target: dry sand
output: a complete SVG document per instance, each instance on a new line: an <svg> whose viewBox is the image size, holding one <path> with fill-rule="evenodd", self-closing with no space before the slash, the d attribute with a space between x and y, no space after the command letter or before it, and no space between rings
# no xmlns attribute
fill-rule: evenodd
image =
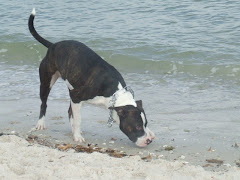
<svg viewBox="0 0 240 180"><path fill-rule="evenodd" d="M134 156L121 158L117 158L111 157L105 154L97 153L88 154L86 153L77 153L72 149L66 152L61 151L36 144L31 144L24 139L14 135L2 135L0 138L0 180L9 179L32 179L30 180L39 179L105 179L103 180L112 179L168 179L228 179L239 179L240 175L240 168L234 167L230 167L227 172L222 171L218 172L207 171L202 168L203 167L187 165L180 161L172 162L160 159L156 159L149 162L146 162L138 156Z"/></svg>

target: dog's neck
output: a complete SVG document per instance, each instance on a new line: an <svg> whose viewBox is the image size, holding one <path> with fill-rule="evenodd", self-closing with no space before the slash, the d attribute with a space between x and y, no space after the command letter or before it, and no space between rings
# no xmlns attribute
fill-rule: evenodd
<svg viewBox="0 0 240 180"><path fill-rule="evenodd" d="M117 107L129 105L133 105L135 108L137 105L134 99L134 93L132 89L128 86L127 86L123 88L121 84L119 82L118 89L110 98L109 105L109 107Z"/></svg>
<svg viewBox="0 0 240 180"><path fill-rule="evenodd" d="M134 93L132 89L128 86L127 86L123 88L121 84L119 82L118 89L111 97L109 103L109 107L118 107L122 106L131 105L135 107L137 107L136 101L134 99ZM110 110L108 124L111 127L114 120L119 124L119 117L117 115L115 110L111 109Z"/></svg>

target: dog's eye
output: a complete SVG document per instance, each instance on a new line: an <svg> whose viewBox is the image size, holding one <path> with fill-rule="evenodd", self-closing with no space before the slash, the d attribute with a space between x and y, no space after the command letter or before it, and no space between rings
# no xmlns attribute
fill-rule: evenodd
<svg viewBox="0 0 240 180"><path fill-rule="evenodd" d="M143 129L142 126L138 126L140 125L136 126L137 131L138 130L142 130Z"/></svg>

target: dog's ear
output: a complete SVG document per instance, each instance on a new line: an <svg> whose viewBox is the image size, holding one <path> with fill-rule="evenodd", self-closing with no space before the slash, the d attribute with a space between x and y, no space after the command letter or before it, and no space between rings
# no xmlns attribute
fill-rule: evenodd
<svg viewBox="0 0 240 180"><path fill-rule="evenodd" d="M137 102L136 100L137 108L139 108L141 110L143 110L142 104L142 100L138 100Z"/></svg>
<svg viewBox="0 0 240 180"><path fill-rule="evenodd" d="M112 109L116 111L119 117L124 117L126 115L126 111L125 111L124 107L109 107L108 109L112 110Z"/></svg>

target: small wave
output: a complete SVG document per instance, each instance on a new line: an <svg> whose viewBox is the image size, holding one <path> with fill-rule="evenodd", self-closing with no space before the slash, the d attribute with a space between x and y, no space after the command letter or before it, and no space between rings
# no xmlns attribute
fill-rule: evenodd
<svg viewBox="0 0 240 180"><path fill-rule="evenodd" d="M178 76L179 75L191 77L196 78L196 77L203 78L215 78L228 79L231 77L235 79L240 77L240 65L233 64L229 65L224 65L220 64L218 65L214 64L202 63L196 63L187 61L187 62L182 61L154 60L146 60L133 56L124 55L120 54L112 54L106 55L105 53L104 59L115 66L122 71L128 72L147 73L151 74L168 75L174 75Z"/></svg>
<svg viewBox="0 0 240 180"><path fill-rule="evenodd" d="M0 49L0 53L4 53L8 51L8 49Z"/></svg>
<svg viewBox="0 0 240 180"><path fill-rule="evenodd" d="M143 46L144 47L127 48L125 47L122 49L118 47L119 49L115 50L101 49L96 52L105 60L114 66L122 72L128 72L148 74L155 74L165 76L165 75L178 76L185 76L189 78L206 78L227 79L238 80L240 77L240 65L231 60L229 65L222 64L214 59L206 61L203 60L204 57L202 52L196 52L192 51L190 52L180 53L170 47L171 51L164 50L159 47L150 48ZM4 43L4 47L0 49L0 53L5 53L0 58L0 62L5 62L5 64L21 65L32 65L38 67L40 62L45 55L47 50L44 46L34 41L28 41L26 42L8 42ZM143 56L143 52L147 52L145 56ZM95 46L94 50L98 48ZM157 49L161 49L158 52Z"/></svg>
<svg viewBox="0 0 240 180"><path fill-rule="evenodd" d="M2 49L0 49L0 53L4 54L0 57L0 61L2 62L6 62L9 64L15 65L24 64L30 65L39 64L39 63L45 55L47 49L45 48L41 45L34 42L6 42L3 44L4 48Z"/></svg>

